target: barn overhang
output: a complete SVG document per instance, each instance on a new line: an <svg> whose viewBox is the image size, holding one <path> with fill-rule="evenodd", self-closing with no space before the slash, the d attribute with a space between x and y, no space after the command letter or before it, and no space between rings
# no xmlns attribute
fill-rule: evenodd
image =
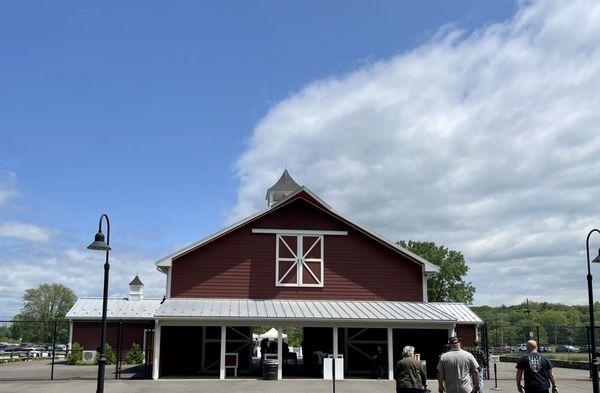
<svg viewBox="0 0 600 393"><path fill-rule="evenodd" d="M449 326L458 323L456 318L427 303L421 302L373 301L329 300L294 300L272 299L265 300L243 299L194 299L172 298L165 301L156 309L155 318L169 324L178 323L195 324L200 323L217 325L225 323L234 324L262 325L266 323L284 326L334 326L338 325L351 326L401 326L420 327L427 325Z"/></svg>

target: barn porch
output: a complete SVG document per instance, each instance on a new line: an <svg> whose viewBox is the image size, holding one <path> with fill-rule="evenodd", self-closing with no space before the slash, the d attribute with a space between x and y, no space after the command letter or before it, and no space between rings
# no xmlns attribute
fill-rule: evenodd
<svg viewBox="0 0 600 393"><path fill-rule="evenodd" d="M252 328L258 326L275 326L278 332L277 345L277 358L282 360L283 346L283 333L286 327L303 327L304 377L323 378L309 371L315 370L313 353L321 352L336 357L340 354L345 359L344 370L347 377L369 377L372 368L370 358L379 345L382 349L385 373L384 378L393 379L393 364L400 359L403 346L412 344L427 363L428 374L433 376L438 356L442 353L448 337L454 333L457 322L456 318L440 311L434 306L427 303L375 301L274 300L184 299L166 299L156 312L156 325L153 379L171 376L202 376L223 379L230 374L226 368L230 361L230 354L236 353L239 375L252 375ZM185 342L194 341L195 355L182 355ZM276 379L286 378L283 365L279 362Z"/></svg>

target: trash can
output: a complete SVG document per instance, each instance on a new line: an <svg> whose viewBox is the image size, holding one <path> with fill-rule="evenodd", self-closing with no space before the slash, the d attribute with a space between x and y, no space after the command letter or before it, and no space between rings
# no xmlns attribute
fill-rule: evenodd
<svg viewBox="0 0 600 393"><path fill-rule="evenodd" d="M334 365L335 363L335 380L344 380L344 360L343 355L339 354L335 360L331 355L323 359L323 378L327 380L333 380Z"/></svg>
<svg viewBox="0 0 600 393"><path fill-rule="evenodd" d="M276 360L271 360L265 359L263 363L263 379L266 380L277 380L278 368L278 361Z"/></svg>

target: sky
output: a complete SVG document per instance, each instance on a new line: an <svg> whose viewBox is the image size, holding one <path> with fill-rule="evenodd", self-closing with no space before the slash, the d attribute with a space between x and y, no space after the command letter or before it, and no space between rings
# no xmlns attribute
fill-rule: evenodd
<svg viewBox="0 0 600 393"><path fill-rule="evenodd" d="M285 169L338 210L391 239L432 241L463 252L470 267L468 278L476 287L475 304L515 304L526 299L581 304L586 302L585 237L599 222L600 114L600 3L589 1L472 1L366 2L205 2L113 1L85 4L74 1L8 2L0 16L0 318L18 313L24 290L46 282L58 282L73 288L78 296L101 296L103 255L84 249L93 239L100 213L107 212L111 220L111 296L125 296L128 283L136 273L144 280L146 297L163 297L165 281L152 262L265 206L264 193ZM600 246L599 236L592 238L593 250Z"/></svg>

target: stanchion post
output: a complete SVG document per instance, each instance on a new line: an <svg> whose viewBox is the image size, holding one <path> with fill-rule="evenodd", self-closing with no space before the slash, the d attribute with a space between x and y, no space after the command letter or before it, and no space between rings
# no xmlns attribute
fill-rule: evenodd
<svg viewBox="0 0 600 393"><path fill-rule="evenodd" d="M497 363L494 363L494 374L495 386L496 390L498 388L497 379Z"/></svg>
<svg viewBox="0 0 600 393"><path fill-rule="evenodd" d="M497 370L497 364L498 358L495 358L493 362L494 366L494 387L490 389L496 391L502 390L498 387Z"/></svg>
<svg viewBox="0 0 600 393"><path fill-rule="evenodd" d="M336 360L337 359L333 358L332 367L332 374L333 386L332 384L333 389L333 393L335 393L336 389Z"/></svg>
<svg viewBox="0 0 600 393"><path fill-rule="evenodd" d="M53 333L53 338L52 353L51 372L51 380L55 379L54 378L55 355L56 342L57 330L57 322L58 321L54 320Z"/></svg>
<svg viewBox="0 0 600 393"><path fill-rule="evenodd" d="M123 325L123 321L120 319L118 323L117 344L117 350L115 379L121 379L121 374L122 364L121 360L122 354L122 343Z"/></svg>

